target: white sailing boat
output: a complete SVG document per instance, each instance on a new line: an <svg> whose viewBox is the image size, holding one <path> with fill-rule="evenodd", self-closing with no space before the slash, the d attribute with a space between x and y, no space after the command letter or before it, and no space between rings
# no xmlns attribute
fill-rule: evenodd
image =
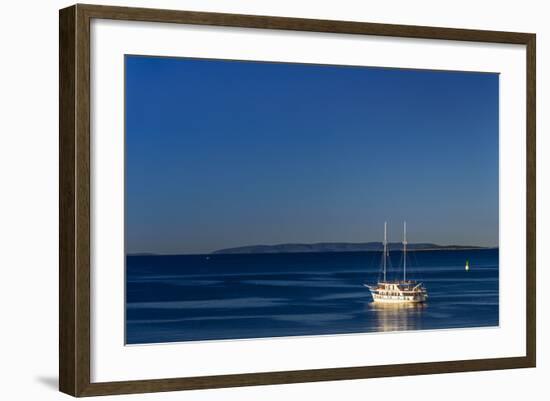
<svg viewBox="0 0 550 401"><path fill-rule="evenodd" d="M428 296L427 291L423 284L414 280L407 280L406 262L407 252L406 227L406 222L404 222L403 247L403 280L387 280L386 272L387 268L387 259L389 251L387 244L387 224L385 221L384 227L383 258L382 256L383 270L383 280L378 282L377 285L372 285L364 284L370 291L374 302L381 303L393 303L397 304L410 303L420 303L425 302Z"/></svg>

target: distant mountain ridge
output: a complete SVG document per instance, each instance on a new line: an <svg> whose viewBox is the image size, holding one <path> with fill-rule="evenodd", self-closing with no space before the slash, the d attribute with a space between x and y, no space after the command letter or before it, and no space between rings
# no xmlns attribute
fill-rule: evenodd
<svg viewBox="0 0 550 401"><path fill-rule="evenodd" d="M346 252L369 251L380 251L384 248L382 242L351 243L343 242L328 242L324 243L317 243L309 244L293 243L270 245L253 245L222 249L214 251L211 254L242 254L275 253L295 253L318 252ZM409 243L406 247L410 250L450 250L473 249L488 249L490 247L454 245L441 245L430 243ZM397 250L401 250L403 246L400 242L387 243L389 251Z"/></svg>

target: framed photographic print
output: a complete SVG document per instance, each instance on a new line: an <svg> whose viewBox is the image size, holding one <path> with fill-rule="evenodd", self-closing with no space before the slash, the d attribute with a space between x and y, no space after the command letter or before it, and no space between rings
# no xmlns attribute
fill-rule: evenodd
<svg viewBox="0 0 550 401"><path fill-rule="evenodd" d="M85 396L531 367L536 361L535 274L535 34L86 5L76 5L60 11L60 391L76 396Z"/></svg>

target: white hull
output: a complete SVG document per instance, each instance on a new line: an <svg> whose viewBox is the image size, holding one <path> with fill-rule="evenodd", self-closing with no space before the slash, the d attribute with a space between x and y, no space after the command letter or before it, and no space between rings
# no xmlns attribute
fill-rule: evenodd
<svg viewBox="0 0 550 401"><path fill-rule="evenodd" d="M390 286L391 290L376 288L378 287L372 287L365 284L365 287L369 288L373 301L377 303L392 304L412 304L423 303L428 299L425 290L421 289L411 291L409 290L404 293L399 290L400 284L383 283L384 286Z"/></svg>
<svg viewBox="0 0 550 401"><path fill-rule="evenodd" d="M373 301L377 303L395 304L412 303L422 303L426 301L426 297L417 297L395 296L387 296L375 294L371 293L373 298Z"/></svg>

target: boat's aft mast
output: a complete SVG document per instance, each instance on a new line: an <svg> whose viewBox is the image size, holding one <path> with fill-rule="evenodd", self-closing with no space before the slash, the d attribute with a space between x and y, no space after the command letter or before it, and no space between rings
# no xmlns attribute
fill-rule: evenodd
<svg viewBox="0 0 550 401"><path fill-rule="evenodd" d="M383 272L384 282L386 282L386 266L387 246L387 222L384 222L384 233L383 252Z"/></svg>
<svg viewBox="0 0 550 401"><path fill-rule="evenodd" d="M404 261L403 265L404 269L403 274L403 280L406 281L406 260L407 262L406 255L407 249L406 230L406 221L404 221L404 227L403 246L403 261Z"/></svg>

